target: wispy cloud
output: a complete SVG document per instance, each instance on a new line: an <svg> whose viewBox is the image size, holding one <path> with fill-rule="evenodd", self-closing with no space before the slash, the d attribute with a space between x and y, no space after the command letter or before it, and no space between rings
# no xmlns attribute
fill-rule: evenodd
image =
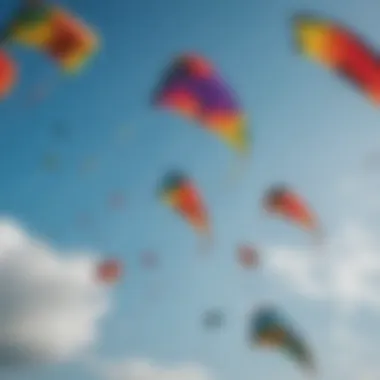
<svg viewBox="0 0 380 380"><path fill-rule="evenodd" d="M352 311L358 308L369 308L380 312L380 300L378 296L380 289L380 257L378 253L380 248L380 242L375 233L360 225L349 223L340 230L336 236L327 241L320 253L314 248L307 249L291 248L272 248L268 263L268 271L280 278L298 293L309 298L332 301L341 308Z"/></svg>
<svg viewBox="0 0 380 380"><path fill-rule="evenodd" d="M310 247L306 248L294 247L272 247L268 249L267 271L270 276L275 276L283 286L293 293L310 301L326 302L330 306L331 318L328 328L335 368L330 368L330 373L335 372L334 378L350 380L365 379L370 380L380 378L380 370L372 356L380 347L369 331L359 331L352 321L364 315L380 315L380 239L378 235L376 219L380 214L380 204L376 180L363 174L355 174L340 182L338 188L338 204L342 207L341 226L330 234L322 248Z"/></svg>

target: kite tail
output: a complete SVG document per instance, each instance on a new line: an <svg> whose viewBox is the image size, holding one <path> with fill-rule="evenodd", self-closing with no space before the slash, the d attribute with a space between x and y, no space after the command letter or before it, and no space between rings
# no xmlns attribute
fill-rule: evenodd
<svg viewBox="0 0 380 380"><path fill-rule="evenodd" d="M214 240L212 232L209 230L207 230L202 233L200 243L200 252L203 254L209 254L214 244Z"/></svg>
<svg viewBox="0 0 380 380"><path fill-rule="evenodd" d="M248 170L249 160L248 155L242 155L240 156L239 156L238 160L234 162L229 171L226 181L228 188L232 189L236 187L236 186L239 181L247 171Z"/></svg>
<svg viewBox="0 0 380 380"><path fill-rule="evenodd" d="M313 237L315 244L316 248L321 251L324 249L326 240L326 235L324 231L321 226L316 226L315 230L313 232Z"/></svg>
<svg viewBox="0 0 380 380"><path fill-rule="evenodd" d="M297 337L292 334L291 333L288 337L284 350L288 355L288 356L292 357L298 361L298 365L309 375L312 380L316 377L317 373L316 367L312 356L310 352L308 347L306 347L304 343L300 342Z"/></svg>

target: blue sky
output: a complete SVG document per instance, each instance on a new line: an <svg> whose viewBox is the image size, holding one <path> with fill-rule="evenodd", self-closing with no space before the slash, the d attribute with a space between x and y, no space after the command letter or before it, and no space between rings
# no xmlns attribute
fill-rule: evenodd
<svg viewBox="0 0 380 380"><path fill-rule="evenodd" d="M266 218L259 207L264 190L276 181L289 183L305 195L318 212L329 235L334 235L348 217L356 217L350 208L357 198L346 200L335 191L346 174L354 172L369 151L378 148L378 111L344 81L296 54L292 46L290 18L294 11L306 10L316 11L353 26L375 43L380 40L378 21L379 5L370 0L320 1L318 7L305 0L252 1L244 0L164 0L155 2L111 0L106 3L94 0L60 2L98 29L103 41L102 51L79 77L63 78L47 58L21 48L11 48L20 68L20 81L10 98L0 104L0 174L4 180L0 189L0 211L26 225L28 230L64 252L89 249L105 257L117 255L125 260L127 275L113 293L114 308L102 322L100 339L93 349L97 357L109 359L141 357L164 363L193 361L202 364L214 372L217 379L274 378L301 379L297 370L279 356L251 351L245 335L245 313L256 304L269 299L284 307L307 333L323 365L323 379L334 378L334 349L328 336L334 312L334 303L312 301L284 288L275 277L265 273L265 267L256 273L243 273L235 262L234 252L239 243L248 241L262 248L264 260L267 246L306 246L311 243L303 233L283 223ZM248 169L235 185L230 188L224 185L236 159L231 151L211 135L179 117L150 108L147 100L163 66L176 54L191 50L203 54L214 62L228 82L236 89L249 116L254 137L254 149ZM216 237L213 252L205 258L199 254L198 242L192 231L155 198L156 183L166 170L174 167L186 171L197 183L208 206ZM80 362L15 373L15 379L93 379L96 375L85 370ZM226 327L218 333L205 334L200 325L199 314L209 307L221 307L227 315ZM26 95L47 77L57 81L51 96L33 107L24 107ZM139 253L150 248L160 255L163 264L154 273L147 273L139 267ZM115 190L125 191L127 206L121 213L107 209L107 197ZM63 168L52 174L43 170L41 160L48 151L59 154ZM93 214L97 232L87 234L76 225L76 217L84 211ZM100 165L94 173L81 177L79 168L85 158L97 156ZM52 126L63 122L70 130L70 141L57 141L52 134ZM131 128L131 138L124 144L116 141L121 127ZM149 301L146 294L157 283L162 291L157 300ZM3 0L4 18L16 6L12 0Z"/></svg>

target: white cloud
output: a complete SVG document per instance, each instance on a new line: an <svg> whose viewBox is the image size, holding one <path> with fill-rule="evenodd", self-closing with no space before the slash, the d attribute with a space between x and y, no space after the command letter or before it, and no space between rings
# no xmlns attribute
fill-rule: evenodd
<svg viewBox="0 0 380 380"><path fill-rule="evenodd" d="M172 366L161 366L145 359L129 359L116 362L107 363L99 366L99 364L95 365L98 369L97 372L102 380L212 380L213 376L203 367L198 364L192 363L183 364Z"/></svg>
<svg viewBox="0 0 380 380"><path fill-rule="evenodd" d="M93 273L95 266L94 259L84 254L73 255L67 254L60 255L40 240L32 238L17 224L6 219L0 219L0 365L18 365L60 361L70 359L95 342L98 334L98 323L109 307L107 292L95 283Z"/></svg>
<svg viewBox="0 0 380 380"><path fill-rule="evenodd" d="M359 225L351 224L341 229L335 238L331 238L319 252L317 248L307 249L273 248L268 261L268 270L281 278L297 292L307 297L321 299L330 300L341 307L351 311L356 308L367 308L380 310L380 269L380 242L370 230Z"/></svg>

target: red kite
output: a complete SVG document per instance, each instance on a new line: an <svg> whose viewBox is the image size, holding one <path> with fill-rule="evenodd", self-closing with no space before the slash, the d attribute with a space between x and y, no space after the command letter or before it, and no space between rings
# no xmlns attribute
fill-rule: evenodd
<svg viewBox="0 0 380 380"><path fill-rule="evenodd" d="M376 105L380 105L380 58L370 46L359 36L343 25L314 16L300 15L295 17L294 26L294 31L298 49L304 54L333 70L347 79L355 85L371 99Z"/></svg>

